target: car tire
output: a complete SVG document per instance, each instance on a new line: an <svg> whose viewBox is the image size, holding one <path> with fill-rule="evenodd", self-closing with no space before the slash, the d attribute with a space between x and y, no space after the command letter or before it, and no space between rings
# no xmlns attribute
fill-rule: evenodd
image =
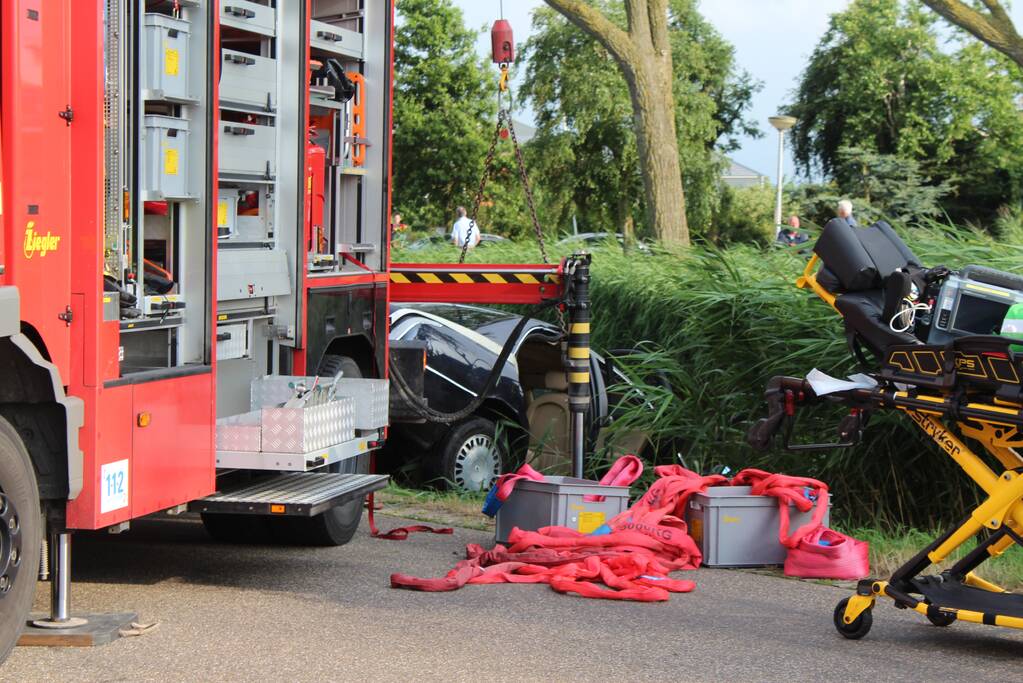
<svg viewBox="0 0 1023 683"><path fill-rule="evenodd" d="M347 544L354 536L361 522L364 505L363 498L357 498L312 517L275 518L271 520L274 530L274 535L282 540L301 545L329 547L337 547ZM324 378L332 378L340 376L346 378L359 378L363 376L360 367L351 357L331 354L325 354L317 367L317 375ZM327 472L340 473L345 463L336 463L325 468ZM356 471L368 470L368 461L365 466L355 466Z"/></svg>
<svg viewBox="0 0 1023 683"><path fill-rule="evenodd" d="M453 426L440 444L437 455L437 478L446 488L457 491L476 492L489 490L498 476L504 472L509 460L506 446L497 442L495 422L481 417L471 417Z"/></svg>
<svg viewBox="0 0 1023 683"><path fill-rule="evenodd" d="M28 453L18 433L8 421L0 416L0 489L6 501L0 512L4 527L0 535L0 583L0 665L5 660L16 643L27 620L35 594L42 530L38 487L33 466Z"/></svg>

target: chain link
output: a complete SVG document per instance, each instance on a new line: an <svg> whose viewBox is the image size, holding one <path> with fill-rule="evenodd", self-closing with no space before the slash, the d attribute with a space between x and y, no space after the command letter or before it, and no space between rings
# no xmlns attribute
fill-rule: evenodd
<svg viewBox="0 0 1023 683"><path fill-rule="evenodd" d="M533 193L526 169L522 152L518 142L514 125L510 112L506 112L508 124L521 180L526 197L532 223L544 264L549 264L550 260L547 254L542 230L538 220Z"/></svg>
<svg viewBox="0 0 1023 683"><path fill-rule="evenodd" d="M501 108L498 113L497 122L492 140L486 157L483 171L474 200L470 226L463 243L458 263L463 264L467 255L473 230L479 230L477 221L479 210L492 169L498 143L501 137L502 125L506 123L511 137L520 180L525 194L533 228L539 247L543 263L550 264L542 229L538 219L534 197L525 164L524 156L520 147L510 109ZM503 103L499 92L499 104Z"/></svg>
<svg viewBox="0 0 1023 683"><path fill-rule="evenodd" d="M470 220L470 225L465 238L458 263L463 264L466 257L473 230L478 230L477 220L478 214L495 156L505 112L502 110L499 114L493 137L486 158L483 171L475 197Z"/></svg>

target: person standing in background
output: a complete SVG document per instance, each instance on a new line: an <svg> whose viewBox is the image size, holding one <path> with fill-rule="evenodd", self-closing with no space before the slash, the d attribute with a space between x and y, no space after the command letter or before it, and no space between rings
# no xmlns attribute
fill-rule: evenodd
<svg viewBox="0 0 1023 683"><path fill-rule="evenodd" d="M854 228L858 227L858 224L853 216L853 206L851 201L847 199L843 199L838 202L838 208L837 213L838 217L844 219L850 226Z"/></svg>
<svg viewBox="0 0 1023 683"><path fill-rule="evenodd" d="M467 212L465 208L460 206L456 210L457 218L453 226L450 237L452 242L456 247L460 248L465 245L468 237L468 248L475 248L479 243L481 239L479 230L475 223L467 217Z"/></svg>

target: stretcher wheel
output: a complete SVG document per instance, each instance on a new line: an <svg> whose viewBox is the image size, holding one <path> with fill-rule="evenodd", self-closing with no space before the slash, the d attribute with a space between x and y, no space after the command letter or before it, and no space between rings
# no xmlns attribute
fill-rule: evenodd
<svg viewBox="0 0 1023 683"><path fill-rule="evenodd" d="M954 623L957 619L956 615L950 613L940 612L934 615L930 614L925 615L932 625L939 627L947 627Z"/></svg>
<svg viewBox="0 0 1023 683"><path fill-rule="evenodd" d="M838 632L844 637L851 640L857 640L862 638L868 634L872 626L872 609L866 610L850 624L846 624L844 620L844 616L846 608L849 602L848 597L839 602L834 611L834 624Z"/></svg>

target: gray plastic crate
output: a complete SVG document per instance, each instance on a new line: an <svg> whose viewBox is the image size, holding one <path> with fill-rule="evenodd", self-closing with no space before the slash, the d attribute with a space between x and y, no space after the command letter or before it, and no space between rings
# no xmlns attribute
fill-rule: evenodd
<svg viewBox="0 0 1023 683"><path fill-rule="evenodd" d="M544 481L521 480L517 482L513 492L498 511L496 519L496 541L505 544L513 527L531 531L550 526L563 526L585 533L590 533L629 507L629 487L615 486L602 486L595 481L562 476L547 476ZM586 495L605 496L602 502L583 500Z"/></svg>
<svg viewBox="0 0 1023 683"><path fill-rule="evenodd" d="M219 164L221 173L226 174L258 177L268 180L276 175L276 131L275 127L232 122L222 122L219 137Z"/></svg>
<svg viewBox="0 0 1023 683"><path fill-rule="evenodd" d="M152 199L175 198L184 198L188 196L188 174L189 170L188 147L189 124L186 120L165 116L149 115L144 117L145 132L144 187L146 197Z"/></svg>
<svg viewBox="0 0 1023 683"><path fill-rule="evenodd" d="M267 36L276 36L276 13L274 8L244 0L225 0L221 5L221 24L242 30Z"/></svg>
<svg viewBox="0 0 1023 683"><path fill-rule="evenodd" d="M146 92L147 97L165 100L188 100L194 96L189 90L189 45L190 23L185 20L155 13L146 13L144 17L144 42L143 46L146 56L143 88Z"/></svg>
<svg viewBox="0 0 1023 683"><path fill-rule="evenodd" d="M779 565L784 563L787 550L779 541L780 521L778 499L774 497L751 495L749 486L709 487L705 493L697 493L690 498L686 515L689 532L703 552L704 566L738 567ZM790 534L810 520L814 511L802 513L790 506ZM824 525L828 523L830 510L824 517Z"/></svg>
<svg viewBox="0 0 1023 683"><path fill-rule="evenodd" d="M224 49L220 85L220 98L222 105L236 104L264 111L275 111L277 107L277 60L235 51Z"/></svg>

